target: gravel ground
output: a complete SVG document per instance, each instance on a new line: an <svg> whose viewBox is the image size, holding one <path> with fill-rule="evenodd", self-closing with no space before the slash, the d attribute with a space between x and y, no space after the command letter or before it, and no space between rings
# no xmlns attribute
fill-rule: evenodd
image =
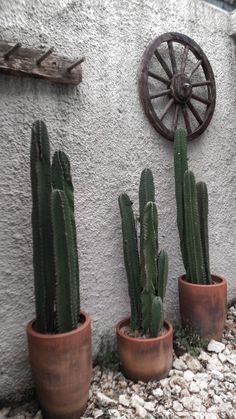
<svg viewBox="0 0 236 419"><path fill-rule="evenodd" d="M137 419L142 418L146 419L177 418L216 419L220 418L229 419L236 419L236 303L229 308L224 337L221 342L211 341L206 350L202 351L198 357L194 357L187 353L178 358L174 358L173 368L170 372L169 377L158 382L150 382L146 384L141 382L134 383L126 379L121 372L96 366L93 371L93 378L88 407L82 419ZM41 419L41 411L35 412L35 406L31 408L22 406L16 409L8 408L0 410L0 419L11 417L15 419Z"/></svg>

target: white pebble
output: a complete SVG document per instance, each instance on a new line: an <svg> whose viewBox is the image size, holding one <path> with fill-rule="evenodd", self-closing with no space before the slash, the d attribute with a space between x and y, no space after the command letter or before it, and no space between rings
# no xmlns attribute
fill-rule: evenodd
<svg viewBox="0 0 236 419"><path fill-rule="evenodd" d="M124 406L127 407L129 407L129 401L128 397L124 394L123 394L119 396L119 403Z"/></svg>
<svg viewBox="0 0 236 419"><path fill-rule="evenodd" d="M211 340L208 345L207 350L210 352L220 353L221 352L225 349L225 344L222 343L214 340Z"/></svg>
<svg viewBox="0 0 236 419"><path fill-rule="evenodd" d="M199 393L200 390L198 384L197 386L196 382L193 381L193 383L192 381L189 387L189 391L192 393Z"/></svg>
<svg viewBox="0 0 236 419"><path fill-rule="evenodd" d="M184 372L184 377L185 381L189 382L193 380L194 376L193 372L189 370L188 370Z"/></svg>
<svg viewBox="0 0 236 419"><path fill-rule="evenodd" d="M173 403L173 408L176 412L180 412L183 411L183 405L179 402L175 400Z"/></svg>
<svg viewBox="0 0 236 419"><path fill-rule="evenodd" d="M187 367L184 361L180 358L176 358L173 363L173 368L177 369L178 370L186 370L187 368Z"/></svg>
<svg viewBox="0 0 236 419"><path fill-rule="evenodd" d="M163 395L163 390L159 388L155 388L157 389L153 389L152 392L153 396L157 398L162 397Z"/></svg>

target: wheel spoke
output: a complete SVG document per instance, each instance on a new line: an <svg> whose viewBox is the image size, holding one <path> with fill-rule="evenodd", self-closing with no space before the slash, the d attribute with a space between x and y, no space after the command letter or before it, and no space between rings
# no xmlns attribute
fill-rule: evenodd
<svg viewBox="0 0 236 419"><path fill-rule="evenodd" d="M168 45L169 53L171 61L173 73L174 75L177 71L177 66L176 62L175 55L173 47L173 41L168 41Z"/></svg>
<svg viewBox="0 0 236 419"><path fill-rule="evenodd" d="M180 106L178 103L175 110L175 113L173 121L173 126L172 124L173 128L172 130L175 134L176 128L177 130L178 121L180 110Z"/></svg>
<svg viewBox="0 0 236 419"><path fill-rule="evenodd" d="M158 50L157 51L156 49L154 53L157 59L160 63L167 75L171 80L172 77L172 73L167 64L163 58L160 54Z"/></svg>
<svg viewBox="0 0 236 419"><path fill-rule="evenodd" d="M184 73L187 61L188 51L189 53L189 47L190 46L186 45L183 53L181 64L181 72L183 72Z"/></svg>
<svg viewBox="0 0 236 419"><path fill-rule="evenodd" d="M200 86L211 85L212 83L212 81L211 80L207 80L205 81L194 83L193 82L192 87L196 87Z"/></svg>
<svg viewBox="0 0 236 419"><path fill-rule="evenodd" d="M203 121L199 114L197 110L191 102L189 101L187 104L190 110L196 119L199 122L200 126L203 122Z"/></svg>
<svg viewBox="0 0 236 419"><path fill-rule="evenodd" d="M168 85L170 84L170 80L168 80L150 71L148 71L148 75L153 78L157 80L162 82L163 83Z"/></svg>
<svg viewBox="0 0 236 419"><path fill-rule="evenodd" d="M163 113L160 119L162 121L168 112L174 102L174 100L175 99L171 98L164 109Z"/></svg>
<svg viewBox="0 0 236 419"><path fill-rule="evenodd" d="M153 99L159 98L159 97L168 95L171 91L171 89L166 89L168 90L163 90L163 91L156 94L150 96L151 101Z"/></svg>
<svg viewBox="0 0 236 419"><path fill-rule="evenodd" d="M189 78L191 78L201 64L202 62L202 60L199 60L193 68L189 76Z"/></svg>
<svg viewBox="0 0 236 419"><path fill-rule="evenodd" d="M210 105L211 103L211 101L202 97L199 96L195 94L192 94L191 98L196 100L207 105Z"/></svg>
<svg viewBox="0 0 236 419"><path fill-rule="evenodd" d="M191 128L189 116L188 111L186 106L185 105L182 109L183 114L185 122L186 127L188 134L191 134L192 133L192 129Z"/></svg>

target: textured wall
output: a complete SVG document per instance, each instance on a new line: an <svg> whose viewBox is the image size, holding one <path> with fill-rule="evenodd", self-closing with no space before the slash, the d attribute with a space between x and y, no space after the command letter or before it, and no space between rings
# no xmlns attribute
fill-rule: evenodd
<svg viewBox="0 0 236 419"><path fill-rule="evenodd" d="M140 173L146 165L154 172L160 218L160 245L169 252L170 264L169 284L166 301L166 315L173 320L178 317L177 275L183 272L176 226L172 148L172 144L162 138L156 133L143 113L137 90L137 73L141 57L148 42L157 35L169 31L183 32L198 42L207 54L215 72L217 87L217 105L213 119L207 131L189 146L190 164L197 177L207 181L210 195L210 243L212 271L224 275L229 282L229 298L236 295L235 273L236 269L235 128L236 93L234 52L232 42L228 35L229 15L199 0L166 1L158 0L57 0L20 0L12 2L5 0L0 5L0 26L2 39L21 41L26 45L48 47L54 45L58 53L74 57L85 55L87 61L83 65L83 83L76 88L54 86L42 81L0 76L1 108L0 118L1 134L1 161L0 255L0 398L19 397L31 386L27 357L25 326L34 315L31 228L30 220L31 204L29 164L30 126L36 118L44 119L48 126L53 151L59 147L70 154L76 194L76 214L80 259L82 306L91 313L93 320L93 340L95 353L102 334L113 334L116 322L129 313L126 277L123 262L121 230L117 198L122 191L127 191L133 199L137 209L137 195Z"/></svg>

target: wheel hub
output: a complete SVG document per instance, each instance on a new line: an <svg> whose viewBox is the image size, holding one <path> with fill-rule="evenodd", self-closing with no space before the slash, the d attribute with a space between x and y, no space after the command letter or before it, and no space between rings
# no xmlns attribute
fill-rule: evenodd
<svg viewBox="0 0 236 419"><path fill-rule="evenodd" d="M178 73L173 75L170 88L171 88L172 94L176 101L180 103L187 102L191 96L192 94L192 86L189 78L186 74L182 73Z"/></svg>

